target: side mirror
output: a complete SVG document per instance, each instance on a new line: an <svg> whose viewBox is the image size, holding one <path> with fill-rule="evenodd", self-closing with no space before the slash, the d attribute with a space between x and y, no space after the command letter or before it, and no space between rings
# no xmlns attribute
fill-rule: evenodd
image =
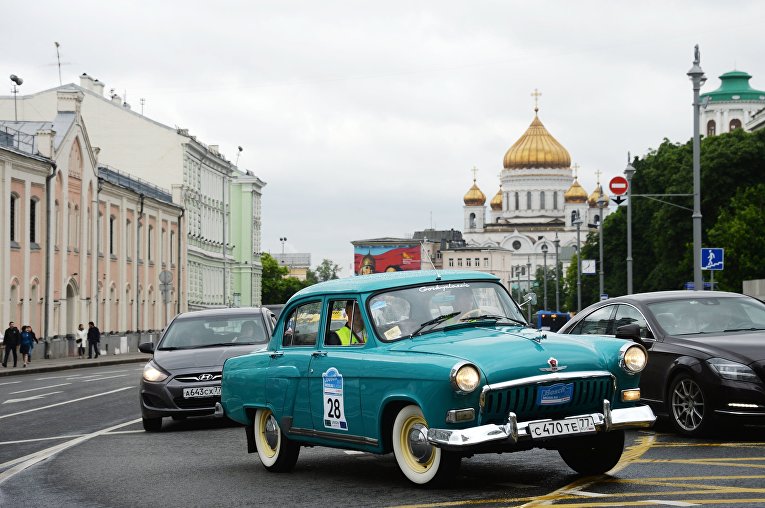
<svg viewBox="0 0 765 508"><path fill-rule="evenodd" d="M531 292L524 294L524 299L520 305L521 306L528 304L535 305L537 302L537 297L536 293L532 292Z"/></svg>
<svg viewBox="0 0 765 508"><path fill-rule="evenodd" d="M154 350L154 343L150 342L145 342L140 344L139 343L138 350L142 352L148 354L153 354Z"/></svg>
<svg viewBox="0 0 765 508"><path fill-rule="evenodd" d="M648 348L643 340L640 335L640 325L632 323L630 324L622 325L616 329L616 338L631 340L649 349Z"/></svg>

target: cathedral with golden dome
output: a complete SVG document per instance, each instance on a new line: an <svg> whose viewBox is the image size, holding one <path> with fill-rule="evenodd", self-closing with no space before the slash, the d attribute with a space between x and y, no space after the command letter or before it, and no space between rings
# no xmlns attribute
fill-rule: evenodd
<svg viewBox="0 0 765 508"><path fill-rule="evenodd" d="M491 199L487 211L486 196L478 185L474 167L473 185L464 196L464 238L470 247L500 247L512 252L512 262L520 273L522 282L527 280L526 267L530 262L532 278L544 261L544 250L548 251L547 264L550 269L554 268L555 240L559 242L559 259L566 268L576 250L576 218L581 217L581 242L585 241L587 235L609 212L608 205L609 199L599 181L590 195L578 181L577 166L572 167L570 155L566 148L551 135L538 116L539 108L535 104L533 120L527 130L505 153L497 192Z"/></svg>

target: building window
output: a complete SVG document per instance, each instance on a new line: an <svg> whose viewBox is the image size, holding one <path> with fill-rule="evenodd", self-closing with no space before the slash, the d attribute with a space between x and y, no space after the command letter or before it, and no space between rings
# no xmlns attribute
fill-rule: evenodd
<svg viewBox="0 0 765 508"><path fill-rule="evenodd" d="M30 223L29 224L29 239L30 243L36 243L37 218L37 214L36 210L37 200L33 198L34 199L30 199L29 212Z"/></svg>
<svg viewBox="0 0 765 508"><path fill-rule="evenodd" d="M532 196L531 192L527 192L526 194L527 204L527 209L530 210L532 209Z"/></svg>
<svg viewBox="0 0 765 508"><path fill-rule="evenodd" d="M484 263L484 267L488 267L489 265L489 260L486 256L483 261Z"/></svg>
<svg viewBox="0 0 765 508"><path fill-rule="evenodd" d="M512 248L517 251L521 249L521 242L517 240L514 240L512 244Z"/></svg>
<svg viewBox="0 0 765 508"><path fill-rule="evenodd" d="M471 258L466 258L466 265L467 267L471 267L472 266L471 262Z"/></svg>
<svg viewBox="0 0 765 508"><path fill-rule="evenodd" d="M469 217L469 228L471 229L475 229L476 227L476 217L475 213L471 213Z"/></svg>
<svg viewBox="0 0 765 508"><path fill-rule="evenodd" d="M457 266L462 268L463 264L462 258L458 258L457 261Z"/></svg>
<svg viewBox="0 0 765 508"><path fill-rule="evenodd" d="M478 267L480 266L480 258L475 258L475 266Z"/></svg>
<svg viewBox="0 0 765 508"><path fill-rule="evenodd" d="M153 261L152 252L152 246L153 226L149 225L148 229L147 248L147 257L149 261Z"/></svg>
<svg viewBox="0 0 765 508"><path fill-rule="evenodd" d="M514 195L515 209L516 211L520 209L520 207L519 200L520 200L519 196L519 192L515 192Z"/></svg>
<svg viewBox="0 0 765 508"><path fill-rule="evenodd" d="M736 129L740 129L742 126L741 121L738 119L734 119L730 121L729 126L729 131L732 131Z"/></svg>
<svg viewBox="0 0 765 508"><path fill-rule="evenodd" d="M10 222L9 226L10 236L10 241L13 242L17 240L16 236L18 215L17 205L18 201L18 196L14 194L11 194L10 199Z"/></svg>
<svg viewBox="0 0 765 508"><path fill-rule="evenodd" d="M544 210L545 208L546 203L545 196L545 192L543 191L541 192L540 193L540 209Z"/></svg>
<svg viewBox="0 0 765 508"><path fill-rule="evenodd" d="M126 252L126 256L128 259L132 258L132 249L133 243L132 239L133 231L131 227L132 223L129 219L126 222L125 234L126 236L125 240Z"/></svg>
<svg viewBox="0 0 765 508"><path fill-rule="evenodd" d="M454 260L453 258L449 258L448 262L448 266L451 267L455 266L454 265Z"/></svg>
<svg viewBox="0 0 765 508"><path fill-rule="evenodd" d="M112 214L109 219L109 254L114 256L115 248L114 236L115 234L115 218Z"/></svg>
<svg viewBox="0 0 765 508"><path fill-rule="evenodd" d="M553 193L553 209L556 210L558 209L558 192L556 191L554 192Z"/></svg>
<svg viewBox="0 0 765 508"><path fill-rule="evenodd" d="M578 212L577 210L573 210L571 213L571 225L573 226L578 217Z"/></svg>
<svg viewBox="0 0 765 508"><path fill-rule="evenodd" d="M173 256L174 240L174 231L170 231L169 255L169 260L171 264L174 262Z"/></svg>
<svg viewBox="0 0 765 508"><path fill-rule="evenodd" d="M712 136L716 135L716 123L714 120L710 120L707 124L707 136Z"/></svg>

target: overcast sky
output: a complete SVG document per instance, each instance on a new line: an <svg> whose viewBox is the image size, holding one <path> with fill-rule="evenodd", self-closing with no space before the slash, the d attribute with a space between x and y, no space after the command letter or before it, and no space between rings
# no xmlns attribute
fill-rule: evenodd
<svg viewBox="0 0 765 508"><path fill-rule="evenodd" d="M0 68L24 78L22 93L36 92L59 85L54 40L60 43L63 83L76 82L83 71L124 95L136 112L145 98L144 114L167 125L184 127L206 144L218 144L228 160L236 160L237 146L244 147L238 164L267 181L263 198L263 251L281 252L280 237L288 237L284 252L310 252L313 266L328 257L342 266L341 275L351 275L352 240L388 236L408 236L427 227L463 229L463 196L472 183L471 167L478 167L478 184L489 200L497 192L503 156L533 120L532 90L541 90L539 118L580 166L580 183L591 193L600 169L603 184L624 170L628 151L641 156L666 138L683 143L692 136L692 87L686 75L692 64L694 43L700 44L702 67L709 79L702 92L719 87L718 75L736 68L751 73L753 87L765 90L765 64L763 38L765 3L758 1L629 2L561 1L550 2L480 1L254 1L113 2L73 0L18 2L3 7L0 28L4 42Z"/></svg>

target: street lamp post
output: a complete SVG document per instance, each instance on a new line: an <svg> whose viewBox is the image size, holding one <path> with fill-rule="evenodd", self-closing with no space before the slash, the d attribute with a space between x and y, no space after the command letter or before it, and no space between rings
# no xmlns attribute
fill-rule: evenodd
<svg viewBox="0 0 765 508"><path fill-rule="evenodd" d="M631 225L632 209L632 201L631 197L632 191L632 179L636 170L629 161L630 157L628 152L628 163L624 171L625 176L628 182L627 191L627 256L626 260L627 276L627 294L633 294L633 272L632 243L632 229Z"/></svg>
<svg viewBox="0 0 765 508"><path fill-rule="evenodd" d="M287 240L287 238L285 237L280 237L279 240L281 242L281 246L282 262L285 260L283 260L284 252L284 245Z"/></svg>
<svg viewBox="0 0 765 508"><path fill-rule="evenodd" d="M541 248L543 255L543 264L544 268L543 273L543 298L544 310L547 310L547 263L546 259L549 248L547 244L548 243L544 243Z"/></svg>
<svg viewBox="0 0 765 508"><path fill-rule="evenodd" d="M577 248L577 312L581 311L581 269L582 265L581 260L581 252L580 235L581 225L583 224L583 220L578 210L576 212L576 218L573 223L576 227L577 235L576 234Z"/></svg>
<svg viewBox="0 0 765 508"><path fill-rule="evenodd" d="M693 141L693 185L694 207L692 216L693 226L693 265L694 288L697 292L703 290L703 283L701 269L701 226L702 216L700 206L700 135L699 127L700 118L700 110L699 95L700 89L706 80L704 73L700 66L700 55L699 46L695 45L693 66L687 73L693 84L693 126L694 130Z"/></svg>
<svg viewBox="0 0 765 508"><path fill-rule="evenodd" d="M557 232L555 234L555 238L553 241L555 248L555 280L556 302L556 312L560 311L559 294L559 280L560 276L559 267L559 248L560 242Z"/></svg>
<svg viewBox="0 0 765 508"><path fill-rule="evenodd" d="M528 256L527 259L527 265L526 263L527 271L527 279L528 291L530 294L531 290L531 267L530 256ZM531 323L531 304L530 302L526 305L528 305L527 309L528 322Z"/></svg>
<svg viewBox="0 0 765 508"><path fill-rule="evenodd" d="M599 289L601 297L604 293L604 273L603 258L604 260L603 251L603 228L604 218L603 213L604 209L607 204L607 199L601 194L597 201L597 204L600 212L599 227Z"/></svg>

